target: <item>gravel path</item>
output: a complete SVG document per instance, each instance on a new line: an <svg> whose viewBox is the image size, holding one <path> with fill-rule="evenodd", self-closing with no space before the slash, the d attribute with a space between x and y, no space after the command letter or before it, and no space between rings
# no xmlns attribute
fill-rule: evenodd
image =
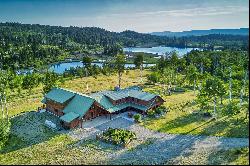
<svg viewBox="0 0 250 166"><path fill-rule="evenodd" d="M125 151L116 153L112 155L113 160L110 161L110 164L120 163L123 164L163 164L169 162L167 161L175 162L175 160L181 161L188 157L189 157L190 164L197 164L196 161L202 162L206 163L208 158L212 153L222 149L226 149L244 147L249 147L249 138L230 138L222 137L206 136L188 135L168 134L156 132L150 130L136 124L134 124L127 129L135 132L139 140L144 141L150 138L155 138L153 142L150 144L142 146L138 145L131 151Z"/></svg>
<svg viewBox="0 0 250 166"><path fill-rule="evenodd" d="M95 162L95 164L139 164L137 165L145 164L149 165L156 164L207 164L209 158L216 152L220 150L225 150L233 148L249 147L249 138L233 138L209 136L188 135L172 134L168 134L150 130L139 125L130 120L119 116L114 119L98 126L88 129L90 130L80 128L72 130L67 130L58 131L58 134L63 133L67 134L75 139L79 140L76 144L72 145L81 150L83 155L88 156L94 156L89 158L90 162ZM46 119L52 121L58 125L60 124L58 118L45 113L30 112L15 116L11 120L16 123L11 127L11 131L23 139L33 144L43 142L48 140L56 134L44 126L44 122ZM108 127L119 128L125 128L135 132L137 136L137 140L131 142L130 148L121 148L120 147L95 140L96 134L108 128ZM95 149L90 148L94 146L84 146L84 144L88 145L88 141L91 141L99 147Z"/></svg>
<svg viewBox="0 0 250 166"><path fill-rule="evenodd" d="M120 117L113 119L113 120L101 125L97 126L96 128L103 131L104 130L108 129L109 127L112 128L127 128L132 125L134 124L134 123L122 117Z"/></svg>
<svg viewBox="0 0 250 166"><path fill-rule="evenodd" d="M192 144L194 148L206 148L210 147L229 148L242 147L249 146L249 139L247 138L231 138L225 137L207 136L191 135L171 134L162 133L150 130L139 125L135 124L128 128L129 130L134 131L139 139L156 138L163 141L170 141L172 147L173 146L180 146L183 144Z"/></svg>
<svg viewBox="0 0 250 166"><path fill-rule="evenodd" d="M76 139L81 140L78 143L79 145L86 140L91 139L95 139L96 134L97 134L109 128L109 127L114 128L126 128L132 125L133 123L131 121L121 117L118 117L112 120L95 127L91 128L80 128L72 130L71 130L68 132L66 131L67 134L73 138ZM119 125L119 126L117 125L118 123Z"/></svg>
<svg viewBox="0 0 250 166"><path fill-rule="evenodd" d="M107 158L109 158L108 164L162 164L170 161L175 164L175 160L181 161L179 159L192 156L192 160L188 159L194 162L189 164L195 164L195 162L199 160L196 158L201 158L205 162L211 153L222 149L226 149L244 147L249 147L249 138L230 138L224 137L206 136L190 135L170 134L162 133L150 130L132 122L121 117L119 117L88 131L80 129L76 130L69 134L75 138L80 139L79 146L85 139L94 139L96 134L109 127L126 128L136 133L138 139L132 143L132 148L128 149L124 149L122 148L111 153L110 152L105 154ZM104 150L105 148L105 143L101 143ZM148 140L153 140L146 144L145 144Z"/></svg>

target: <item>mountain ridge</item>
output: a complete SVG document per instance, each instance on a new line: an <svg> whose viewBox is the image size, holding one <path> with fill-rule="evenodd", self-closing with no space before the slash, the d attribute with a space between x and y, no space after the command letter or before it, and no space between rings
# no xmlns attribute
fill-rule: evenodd
<svg viewBox="0 0 250 166"><path fill-rule="evenodd" d="M218 34L235 35L241 35L248 36L249 34L249 28L241 28L237 29L218 29L200 30L194 30L178 32L167 31L159 32L152 32L148 34L159 36L177 37L190 36L200 36L212 34Z"/></svg>

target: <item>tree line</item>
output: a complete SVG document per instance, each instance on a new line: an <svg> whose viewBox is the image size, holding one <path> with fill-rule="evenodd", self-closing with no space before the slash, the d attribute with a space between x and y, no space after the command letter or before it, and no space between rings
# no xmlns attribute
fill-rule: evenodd
<svg viewBox="0 0 250 166"><path fill-rule="evenodd" d="M187 87L192 89L197 97L196 101L202 112L209 112L211 102L214 105L213 114L216 118L218 109L217 110L218 100L222 106L224 99L229 99L229 104L225 105L221 111L222 112L228 115L234 115L240 112L241 108L246 108L248 112L249 95L248 93L249 87L249 68L248 64L249 60L248 52L244 51L202 51L194 50L180 58L175 52L173 52L168 54L160 59L156 66L151 69L153 71L148 76L148 80L152 83L161 83L163 86L162 91L171 95L171 91L175 91L178 87ZM89 56L86 56L82 58L83 66L79 68L69 70L62 75L57 74L49 71L42 73L33 72L25 75L18 75L12 70L0 70L0 96L1 116L0 121L1 125L0 129L2 133L0 134L2 141L7 139L10 127L9 114L7 104L11 98L21 94L22 90L26 90L30 95L33 89L41 84L43 85L43 93L45 94L55 87L69 78L94 76L96 79L98 74L110 75L116 73L118 76L118 87L121 88L122 80L122 76L125 70L126 59L124 53L118 53L115 57L113 62L106 62L102 68L91 64L93 59ZM134 64L140 71L141 82L143 82L142 78L143 64L143 54L138 53L134 59ZM88 92L88 85L86 85L87 90ZM249 114L246 111L246 116Z"/></svg>
<svg viewBox="0 0 250 166"><path fill-rule="evenodd" d="M162 45L180 47L202 47L208 49L213 49L217 46L228 49L235 49L248 50L248 36L232 35L212 35L200 36L178 37L163 37L139 33L132 31L126 31L119 33L111 32L101 28L93 27L77 27L71 26L69 27L53 26L34 24L25 24L6 22L8 23L0 23L0 67L3 69L11 68L12 70L30 67L38 67L62 60L70 56L74 52L79 52L85 55L99 54L100 55L114 56L122 52L122 47L149 46L157 46Z"/></svg>
<svg viewBox="0 0 250 166"><path fill-rule="evenodd" d="M161 83L166 91L173 91L177 88L187 86L192 89L197 97L196 101L202 111L209 111L210 102L213 104L213 113L216 118L217 112L217 106L219 102L223 106L223 100L228 99L230 103L226 106L224 106L224 113L231 114L236 114L242 107L246 107L248 102L249 70L249 56L247 51L233 51L229 50L221 51L202 51L194 50L180 58L174 51L172 53L161 58L151 74L148 76L148 80L152 83Z"/></svg>

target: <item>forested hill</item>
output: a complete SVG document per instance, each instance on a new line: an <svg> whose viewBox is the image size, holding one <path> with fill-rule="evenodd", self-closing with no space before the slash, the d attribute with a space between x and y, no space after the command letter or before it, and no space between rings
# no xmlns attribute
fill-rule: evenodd
<svg viewBox="0 0 250 166"><path fill-rule="evenodd" d="M107 52L112 51L110 47L119 45L127 47L144 46L153 46L164 45L182 47L206 47L211 48L214 46L223 46L228 48L235 46L246 46L248 43L248 37L244 36L236 35L214 34L198 36L180 37L165 37L147 34L138 33L133 31L128 30L120 33L112 32L106 30L101 28L93 27L76 27L72 26L68 27L54 26L34 24L6 23L0 23L0 28L1 38L5 38L5 40L11 40L8 42L22 42L42 44L57 45L66 47L72 45L84 45L85 47L90 46L96 45L104 47Z"/></svg>
<svg viewBox="0 0 250 166"><path fill-rule="evenodd" d="M168 31L160 32L154 32L150 33L151 35L164 36L173 37L173 36L177 37L188 36L200 36L212 34L216 34L233 35L241 35L248 36L249 34L249 28L242 28L238 29L219 29L201 30L193 30L189 31L175 32Z"/></svg>
<svg viewBox="0 0 250 166"><path fill-rule="evenodd" d="M124 47L129 47L142 46L146 47L163 45L167 46L186 47L202 47L212 49L218 46L225 49L229 48L232 49L239 49L248 50L248 37L236 35L214 35L183 37L178 38L174 37L164 37L147 34L138 33L133 31L126 31L119 33L111 32L101 28L93 27L72 27L74 26L67 27L32 24L8 23L0 23L0 66L16 68L21 68L29 66L34 66L36 67L63 59L73 52L79 52L90 55L93 54L100 54L110 56L114 56Z"/></svg>

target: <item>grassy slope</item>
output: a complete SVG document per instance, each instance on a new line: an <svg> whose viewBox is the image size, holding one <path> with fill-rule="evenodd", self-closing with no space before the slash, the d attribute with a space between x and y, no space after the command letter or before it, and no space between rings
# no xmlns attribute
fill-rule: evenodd
<svg viewBox="0 0 250 166"><path fill-rule="evenodd" d="M29 146L27 142L21 139L17 136L12 136L6 148L6 152L0 152L0 163L5 164L65 164L89 164L106 162L105 156L102 155L102 149L97 150L93 149L89 150L86 152L76 148L67 146L75 142L76 141L64 135L56 135L43 142ZM219 120L210 122L197 116L193 116L190 112L198 108L194 105L185 109L185 112L177 111L171 111L164 117L160 119L152 119L147 121L142 124L151 129L171 133L183 133L200 134L245 137L249 135L247 122L246 124L237 125L234 123L236 119L235 117L228 118L228 117L217 119ZM85 84L88 80L91 91L95 91L113 88L117 83L117 75L111 76L101 76L96 79L92 77L82 79L80 78L65 82L62 87L82 92L86 92L86 86ZM25 92L22 93L23 97L16 97L15 100L11 101L9 105L11 115L15 115L25 111L25 112L33 110L37 108L37 106L41 106L40 100L42 99L42 87L40 86L33 90L32 95L29 95ZM221 161L225 161L224 163L244 164L248 163L248 155L249 153L248 148L244 148L242 153L239 154L236 149L218 152L214 157L209 159L209 163L213 163L212 160L216 160L215 164ZM174 105L187 100L192 100L195 98L192 92L186 92L186 93L169 96L162 95L168 106ZM123 77L123 87L130 85L134 85L139 84L140 79L136 78L140 75L138 70L136 71L130 71L128 75L124 74ZM159 86L148 86L144 89L147 91L155 91L161 93ZM225 160L229 157L235 160ZM20 145L20 149L16 147Z"/></svg>
<svg viewBox="0 0 250 166"><path fill-rule="evenodd" d="M72 148L68 148L67 145L74 143L74 140L73 140L69 137L65 135L60 135L54 137L48 141L38 144L30 146L20 149L4 154L0 155L0 160L2 164L36 164L68 164L73 164L75 163L75 159L79 157L80 155L80 151L76 149ZM17 141L17 140L15 139L18 143L24 143L20 140Z"/></svg>
<svg viewBox="0 0 250 166"><path fill-rule="evenodd" d="M199 110L196 104L192 104L189 106L184 108L183 111L175 109L168 112L165 116L158 119L154 119L150 118L144 121L143 124L146 127L150 129L168 133L191 134L213 135L216 136L239 137L249 137L249 119L244 120L245 116L245 112L241 112L239 115L231 116L221 116L218 108L218 119L216 120L206 119L198 114L192 114L193 111L199 111ZM184 93L174 94L170 96L165 95L161 95L166 102L164 104L167 106L172 106L176 105L177 106L181 103L187 101L191 101L195 99L195 94L191 91L189 91ZM146 88L146 90L151 91L159 91L160 87L155 86L154 88ZM239 119L238 124L237 119Z"/></svg>
<svg viewBox="0 0 250 166"><path fill-rule="evenodd" d="M211 155L210 158L209 164L213 164L217 165L220 164L241 165L249 165L249 148L238 148L240 149L223 150L217 152Z"/></svg>
<svg viewBox="0 0 250 166"><path fill-rule="evenodd" d="M194 153L192 153L189 155L183 156L179 156L173 160L174 159L171 159L165 162L166 165L249 165L249 148L235 148L237 149L232 149L212 151L209 152L205 150L201 150Z"/></svg>
<svg viewBox="0 0 250 166"><path fill-rule="evenodd" d="M72 80L68 80L59 87L61 87L80 92L85 93L86 93L86 84L88 81L89 87L89 92L112 89L118 84L118 79L117 75L108 76L100 75L96 78L92 77L82 78L77 78ZM42 87L41 85L32 90L31 94L24 90L21 93L21 95L15 94L10 100L9 105L8 103L9 112L10 116L16 115L22 112L25 112L38 109L37 108L37 107L42 105L41 101L43 97L42 91ZM124 73L122 77L122 87L124 87L132 85L136 85L140 83L140 79L137 78L140 76L139 70L132 70L127 73L129 74ZM143 74L146 75L149 71L145 70ZM144 80L146 79L145 77Z"/></svg>
<svg viewBox="0 0 250 166"><path fill-rule="evenodd" d="M48 139L44 139L47 140L38 144L30 145L30 139L24 140L16 133L12 133L9 141L3 151L0 151L0 163L9 164L42 164L83 164L94 163L98 161L97 159L93 160L93 156L96 155L99 159L103 157L102 155L97 155L98 151L93 151L93 152L82 155L82 153L79 149L73 148L68 148L67 145L72 143L75 141L65 135L56 135L51 138L51 132L44 132L43 135L45 138L48 134ZM100 90L113 89L113 87L117 86L117 75L110 76L98 76L98 78L89 77L83 79L79 78L72 80L64 81L66 82L60 86L66 88L84 93L86 93L86 82L90 83L89 84L89 92L99 91ZM36 87L38 88L33 89L31 94L25 91L22 91L21 96L15 96L15 98L11 99L8 106L9 110L11 116L15 116L23 112L28 112L35 109L42 104L41 101L43 96L42 91L42 86ZM124 73L123 78L122 87L133 85L138 85L140 82L139 75L140 75L138 70L134 71L129 71L129 74ZM19 125L18 120L12 123L15 125ZM39 131L44 129L42 126L39 126ZM149 71L144 71L144 77L148 72ZM20 124L25 127L26 124ZM39 137L40 132L36 135Z"/></svg>

